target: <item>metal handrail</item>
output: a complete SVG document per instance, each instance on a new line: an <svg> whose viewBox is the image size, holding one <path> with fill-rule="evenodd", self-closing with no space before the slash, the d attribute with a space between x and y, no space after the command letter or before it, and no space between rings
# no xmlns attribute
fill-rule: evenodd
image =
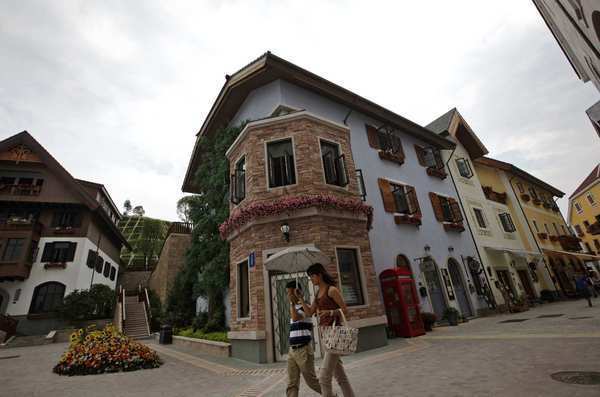
<svg viewBox="0 0 600 397"><path fill-rule="evenodd" d="M151 307L150 305L148 292L147 288L144 288L145 298L146 309L148 314L148 319L151 319L152 315L151 314Z"/></svg>
<svg viewBox="0 0 600 397"><path fill-rule="evenodd" d="M126 297L125 290L126 289L122 288L122 307L121 305L122 313L122 323L123 327L126 319L126 312L125 307L126 303Z"/></svg>

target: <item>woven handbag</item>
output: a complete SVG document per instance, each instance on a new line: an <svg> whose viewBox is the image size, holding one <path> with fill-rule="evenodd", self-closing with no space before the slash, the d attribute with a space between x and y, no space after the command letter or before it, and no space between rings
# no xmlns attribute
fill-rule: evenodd
<svg viewBox="0 0 600 397"><path fill-rule="evenodd" d="M335 318L332 326L324 326L320 327L320 332L322 345L327 352L340 355L348 355L354 353L357 347L359 329L348 326L345 316L342 310L340 310L343 325L336 325Z"/></svg>

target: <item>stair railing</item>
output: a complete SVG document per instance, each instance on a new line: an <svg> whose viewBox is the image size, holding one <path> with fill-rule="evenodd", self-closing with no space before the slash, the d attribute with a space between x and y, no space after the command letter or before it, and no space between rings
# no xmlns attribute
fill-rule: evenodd
<svg viewBox="0 0 600 397"><path fill-rule="evenodd" d="M125 289L122 288L122 295L121 293L122 301L121 309L122 311L121 323L123 330L125 326L126 314L126 298Z"/></svg>

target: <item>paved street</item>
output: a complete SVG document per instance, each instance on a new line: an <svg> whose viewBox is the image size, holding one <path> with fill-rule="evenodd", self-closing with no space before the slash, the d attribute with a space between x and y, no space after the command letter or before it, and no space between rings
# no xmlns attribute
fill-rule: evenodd
<svg viewBox="0 0 600 397"><path fill-rule="evenodd" d="M600 371L600 298L594 308L587 308L584 301L547 304L522 313L478 319L459 326L438 328L427 336L413 339L395 339L385 348L354 355L345 359L349 376L358 396L600 396L600 385L590 386L561 383L550 378L551 374L561 371ZM51 368L65 348L64 343L39 347L0 350L0 357L20 355L16 358L0 359L0 396L7 396L162 396L280 396L285 394L285 374L281 364L259 366L228 359L217 360L162 346L156 346L165 364L159 369L84 377L61 377L51 373ZM303 387L301 396L314 396Z"/></svg>

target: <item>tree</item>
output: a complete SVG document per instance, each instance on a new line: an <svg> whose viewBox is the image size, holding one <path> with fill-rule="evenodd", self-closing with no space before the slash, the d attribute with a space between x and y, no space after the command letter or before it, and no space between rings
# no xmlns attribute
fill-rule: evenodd
<svg viewBox="0 0 600 397"><path fill-rule="evenodd" d="M145 213L143 206L139 205L137 206L135 206L132 211L134 215L141 217L143 217Z"/></svg>
<svg viewBox="0 0 600 397"><path fill-rule="evenodd" d="M126 200L125 201L123 205L124 209L123 215L125 216L128 216L132 210L132 205L130 200L128 199Z"/></svg>
<svg viewBox="0 0 600 397"><path fill-rule="evenodd" d="M166 224L158 219L145 218L139 240L137 241L136 248L139 252L141 252L144 258L145 267L148 268L149 262L153 260L160 250L166 234Z"/></svg>
<svg viewBox="0 0 600 397"><path fill-rule="evenodd" d="M204 296L208 301L208 321L206 327L212 330L225 329L225 318L224 291L229 287L229 244L220 238L218 226L229 217L229 166L225 153L240 133L243 126L222 128L210 136L202 136L199 141L199 149L204 154L195 176L200 192L191 199L187 200L185 205L189 208L189 219L193 222L192 243L186 257L184 268L178 274L168 297L166 313L171 317L170 321L177 325L184 323L189 324L195 314L195 301L198 296Z"/></svg>
<svg viewBox="0 0 600 397"><path fill-rule="evenodd" d="M177 214L180 220L184 222L188 223L192 222L191 215L192 206L194 201L197 200L196 196L186 196L179 199L177 203Z"/></svg>

